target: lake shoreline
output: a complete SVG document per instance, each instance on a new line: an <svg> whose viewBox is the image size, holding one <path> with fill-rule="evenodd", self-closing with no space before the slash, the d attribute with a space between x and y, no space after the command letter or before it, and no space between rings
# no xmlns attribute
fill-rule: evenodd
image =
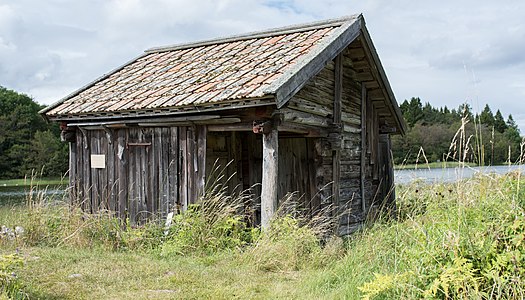
<svg viewBox="0 0 525 300"><path fill-rule="evenodd" d="M410 164L394 165L394 170L411 170L428 169L432 169L453 168L459 167L462 165L466 167L478 167L478 164L474 163L465 163L461 164L458 162L434 162L430 163L426 163Z"/></svg>
<svg viewBox="0 0 525 300"><path fill-rule="evenodd" d="M525 165L501 165L499 166L476 166L472 167L468 166L463 167L433 168L403 169L394 171L394 179L396 184L405 184L417 181L430 184L435 183L447 183L456 182L465 179L467 179L480 174L497 174L502 175L511 172L520 172L525 171Z"/></svg>

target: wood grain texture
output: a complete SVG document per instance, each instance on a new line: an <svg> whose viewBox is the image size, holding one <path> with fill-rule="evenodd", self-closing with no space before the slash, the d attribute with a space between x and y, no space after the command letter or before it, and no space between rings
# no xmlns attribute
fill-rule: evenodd
<svg viewBox="0 0 525 300"><path fill-rule="evenodd" d="M366 153L365 149L367 149L366 136L366 130L367 118L366 120L367 114L367 91L365 86L363 84L362 88L361 103L361 146L360 169L360 179L361 201L361 210L363 213L366 212L366 205L365 188L364 183L365 185L366 169Z"/></svg>
<svg viewBox="0 0 525 300"><path fill-rule="evenodd" d="M262 167L263 171L262 178L261 207L261 225L263 229L269 228L271 220L278 206L278 150L278 132L274 127L269 133L265 133L262 138L263 142L263 158Z"/></svg>

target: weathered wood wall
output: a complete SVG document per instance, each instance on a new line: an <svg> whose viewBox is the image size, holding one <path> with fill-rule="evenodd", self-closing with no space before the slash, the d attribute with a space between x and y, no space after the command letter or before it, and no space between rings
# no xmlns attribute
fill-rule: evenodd
<svg viewBox="0 0 525 300"><path fill-rule="evenodd" d="M255 208L253 219L255 224L259 224L261 185L264 170L262 164L262 140L261 135L257 135L251 132L209 132L207 139L207 182L225 184L229 193L237 193L250 188L253 195L253 203L248 204ZM316 183L316 164L314 152L314 138L282 136L278 141L278 181L277 199L283 199L287 193L295 193L300 200L301 208L312 210L319 208L319 202L312 201L312 195L317 194Z"/></svg>
<svg viewBox="0 0 525 300"><path fill-rule="evenodd" d="M70 169L70 177L74 200L86 211L93 213L102 210L112 210L122 219L129 218L131 223L141 223L153 214L164 215L170 211L183 209L195 201L203 185L204 159L205 155L200 136L206 134L205 129L197 127L140 127L130 128L95 130L77 130L76 142L71 145L72 158ZM91 155L105 155L105 168L91 168Z"/></svg>
<svg viewBox="0 0 525 300"><path fill-rule="evenodd" d="M287 108L281 110L284 114L284 122L321 127L332 133L328 137L314 138L314 149L318 162L316 177L317 189L322 191L319 195L320 206L335 205L339 208L336 214L341 216L340 234L352 233L366 220L371 208L382 204L385 197L389 194L392 201L393 175L389 173L392 169L390 157L390 138L387 134L381 137L383 141L380 148L379 120L377 111L368 97L365 87L358 80L351 52L357 49L347 48L339 58L327 64L325 68L308 82L291 100ZM340 126L337 114L334 110L334 101L340 101ZM334 182L338 185L335 189L328 186ZM343 86L338 95L338 84ZM336 73L342 71L342 76ZM338 68L335 63L341 64ZM334 191L339 195L334 195Z"/></svg>

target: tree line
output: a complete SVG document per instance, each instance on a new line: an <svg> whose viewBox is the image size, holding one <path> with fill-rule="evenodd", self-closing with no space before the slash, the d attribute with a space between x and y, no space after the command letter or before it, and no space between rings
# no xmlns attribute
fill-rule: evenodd
<svg viewBox="0 0 525 300"><path fill-rule="evenodd" d="M420 98L414 97L405 101L399 106L408 125L407 133L404 137L396 136L392 137L394 164L411 164L417 161L422 162L452 161L462 161L471 162L482 165L496 165L510 162L515 163L521 155L522 138L519 129L511 114L505 119L499 109L494 113L487 103L482 112L474 114L471 107L467 104L462 104L456 109L450 109L446 106L437 108L428 103L423 104Z"/></svg>
<svg viewBox="0 0 525 300"><path fill-rule="evenodd" d="M27 95L18 93L0 86L0 178L4 179L17 178L22 178L27 175L31 175L33 171L40 175L47 177L63 176L68 171L68 144L60 142L60 130L57 123L47 123L37 112L45 107L37 103Z"/></svg>

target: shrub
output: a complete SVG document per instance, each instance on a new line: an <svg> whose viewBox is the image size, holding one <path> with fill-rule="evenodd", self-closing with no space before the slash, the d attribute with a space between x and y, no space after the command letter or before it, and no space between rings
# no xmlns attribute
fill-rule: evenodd
<svg viewBox="0 0 525 300"><path fill-rule="evenodd" d="M174 217L173 223L167 232L166 237L160 248L160 255L165 257L175 255L200 254L208 254L222 250L235 249L252 242L258 236L258 229L247 227L246 218L243 214L245 198L249 195L245 193L232 196L226 195L225 190L214 189L209 191L201 198L197 204L192 205L184 212Z"/></svg>
<svg viewBox="0 0 525 300"><path fill-rule="evenodd" d="M414 193L414 187L406 187L411 190L400 193L401 197L410 197L409 202L416 208L420 200L426 207L424 212L413 210L403 213L407 217L399 223L382 226L364 233L359 239L369 239L373 235L382 240L380 244L397 243L392 250L387 250L382 255L396 257L397 267L392 271L384 270L369 281L359 286L365 298L399 298L466 299L523 299L525 295L525 226L524 211L515 197L518 177L508 176L481 175L470 180L444 186L435 185L423 192ZM442 193L443 189L451 192ZM400 199L402 204L407 199Z"/></svg>

